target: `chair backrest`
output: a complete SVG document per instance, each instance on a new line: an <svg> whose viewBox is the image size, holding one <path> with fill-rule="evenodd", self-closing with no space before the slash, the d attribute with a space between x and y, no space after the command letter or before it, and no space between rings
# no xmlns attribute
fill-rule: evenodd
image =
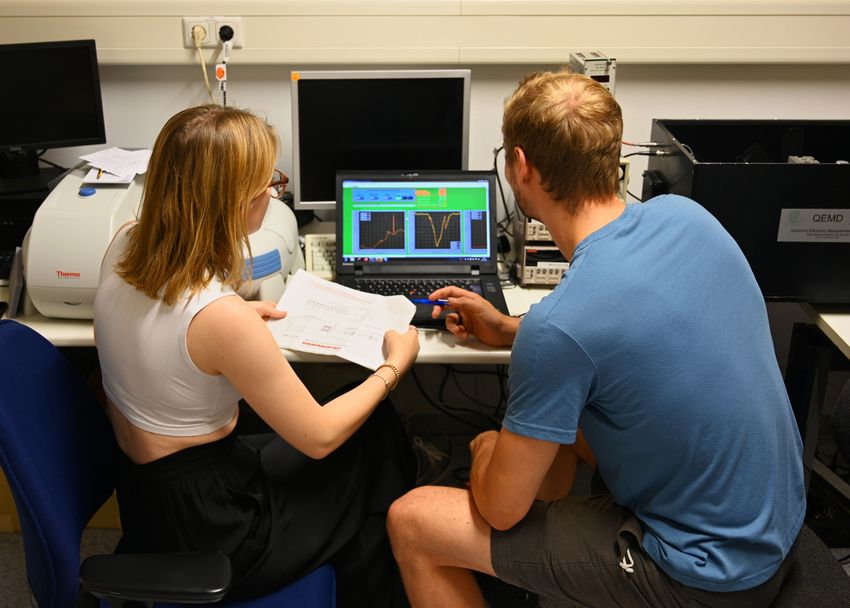
<svg viewBox="0 0 850 608"><path fill-rule="evenodd" d="M784 582L777 598L770 608L846 608L850 602L850 579L827 547L809 527L804 525L795 546L795 563Z"/></svg>
<svg viewBox="0 0 850 608"><path fill-rule="evenodd" d="M40 608L71 607L77 595L80 558L79 550L82 531L91 517L112 493L116 444L107 416L91 390L58 349L33 330L14 321L0 321L0 433L0 461L15 500L22 529L28 582Z"/></svg>

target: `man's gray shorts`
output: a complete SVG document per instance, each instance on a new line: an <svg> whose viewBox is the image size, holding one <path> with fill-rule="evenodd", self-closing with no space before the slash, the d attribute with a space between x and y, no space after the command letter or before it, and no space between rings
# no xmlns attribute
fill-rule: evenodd
<svg viewBox="0 0 850 608"><path fill-rule="evenodd" d="M557 603L548 605L610 608L615 606L657 608L669 606L735 608L769 606L774 599L793 561L793 551L775 575L765 583L749 590L725 593L705 591L682 585L660 570L641 547L643 533L639 522L629 510L615 503L609 495L570 497L551 503L536 501L526 517L510 530L491 532L492 565L497 576L503 581L533 592Z"/></svg>

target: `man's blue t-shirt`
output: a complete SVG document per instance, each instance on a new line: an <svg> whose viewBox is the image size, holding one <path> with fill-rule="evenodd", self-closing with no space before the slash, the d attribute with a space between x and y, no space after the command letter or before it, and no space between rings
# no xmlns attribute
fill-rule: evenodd
<svg viewBox="0 0 850 608"><path fill-rule="evenodd" d="M660 568L685 585L716 591L736 591L754 587L774 575L801 528L805 507L801 440L775 356L763 297L741 250L719 223L699 205L684 197L667 195L640 205L629 205L619 218L581 240L561 284L523 318L511 355L510 396L504 427L516 434L571 445L580 426L595 454L601 474L616 501L630 509L644 525L643 547Z"/></svg>

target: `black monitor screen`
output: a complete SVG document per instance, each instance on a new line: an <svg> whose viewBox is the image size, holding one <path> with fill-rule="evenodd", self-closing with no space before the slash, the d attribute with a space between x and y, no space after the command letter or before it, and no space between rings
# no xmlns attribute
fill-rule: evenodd
<svg viewBox="0 0 850 608"><path fill-rule="evenodd" d="M0 114L3 124L0 134L0 152L12 152L100 143L105 143L105 134L95 40L0 45L0 63L3 67L3 93L0 97Z"/></svg>
<svg viewBox="0 0 850 608"><path fill-rule="evenodd" d="M467 168L469 70L413 71L303 72L293 76L293 189L297 208L320 208L333 205L335 198L335 177L337 171L366 170L382 171L391 170L459 170Z"/></svg>

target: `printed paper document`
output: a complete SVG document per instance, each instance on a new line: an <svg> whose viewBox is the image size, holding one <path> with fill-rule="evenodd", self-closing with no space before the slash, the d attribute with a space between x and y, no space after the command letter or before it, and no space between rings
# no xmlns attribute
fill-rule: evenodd
<svg viewBox="0 0 850 608"><path fill-rule="evenodd" d="M113 147L79 157L87 161L91 166L117 176L132 176L136 174L145 174L152 151L151 149L127 150Z"/></svg>
<svg viewBox="0 0 850 608"><path fill-rule="evenodd" d="M132 182L136 174L130 174L122 176L116 175L100 169L92 168L88 172L83 179L83 183L90 184L128 184Z"/></svg>
<svg viewBox="0 0 850 608"><path fill-rule="evenodd" d="M407 330L416 306L403 296L383 296L360 292L323 279L300 269L288 280L286 289L278 304L278 308L287 312L285 319L269 321L269 327L278 344L283 348L315 353L335 355L374 370L386 359L383 349L384 335L387 330L393 329L401 333Z"/></svg>

